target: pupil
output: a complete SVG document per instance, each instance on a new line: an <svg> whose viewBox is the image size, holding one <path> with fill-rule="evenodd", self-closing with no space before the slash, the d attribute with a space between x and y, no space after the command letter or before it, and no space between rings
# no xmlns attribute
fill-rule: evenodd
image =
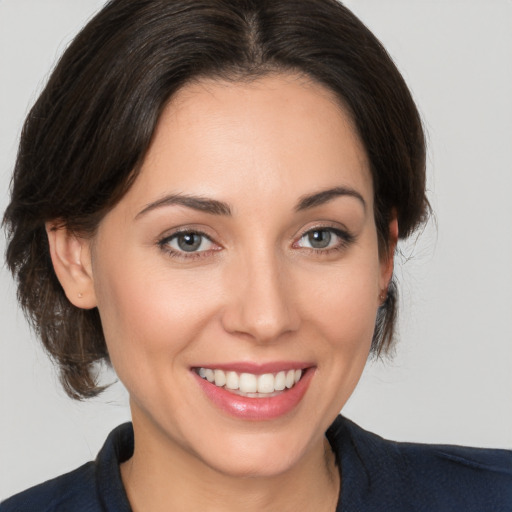
<svg viewBox="0 0 512 512"><path fill-rule="evenodd" d="M197 234L193 233L189 233L178 236L178 245L183 251L190 252L197 250L201 244L201 236Z"/></svg>
<svg viewBox="0 0 512 512"><path fill-rule="evenodd" d="M308 236L311 247L319 249L328 247L331 241L331 232L324 230L312 231Z"/></svg>

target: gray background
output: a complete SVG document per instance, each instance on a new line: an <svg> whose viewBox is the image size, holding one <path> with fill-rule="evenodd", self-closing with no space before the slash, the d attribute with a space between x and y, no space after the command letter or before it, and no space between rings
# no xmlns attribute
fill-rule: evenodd
<svg viewBox="0 0 512 512"><path fill-rule="evenodd" d="M365 427L387 437L402 440L451 443L512 448L512 96L512 2L508 0L352 0L346 2L382 40L408 81L420 108L429 136L429 191L438 226L431 222L417 242L402 245L403 258L395 270L401 283L402 307L398 352L393 361L370 364L344 412ZM15 287L4 267L0 271L0 498L71 469L94 457L110 428L129 418L126 393L118 383L97 400L82 404L67 399L59 387L54 370L36 342L15 302ZM21 124L58 55L88 17L104 3L100 0L0 0L0 210L7 204L7 190ZM0 250L6 248L2 236Z"/></svg>

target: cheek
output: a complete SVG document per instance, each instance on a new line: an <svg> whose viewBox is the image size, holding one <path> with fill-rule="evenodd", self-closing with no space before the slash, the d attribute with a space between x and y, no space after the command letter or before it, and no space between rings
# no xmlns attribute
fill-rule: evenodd
<svg viewBox="0 0 512 512"><path fill-rule="evenodd" d="M322 279L308 279L302 286L301 301L303 305L303 317L321 330L325 339L329 340L331 344L338 345L342 348L358 350L361 346L365 347L371 340L373 334L378 305L378 261L368 262L362 257L354 264L342 264L334 268Z"/></svg>
<svg viewBox="0 0 512 512"><path fill-rule="evenodd" d="M197 336L213 313L219 294L215 292L214 280L205 281L197 274L178 275L159 263L158 268L147 264L147 258L130 257L125 254L123 260L108 261L104 259L102 267L95 271L98 283L96 290L99 310L108 347L112 362L121 379L125 368L143 368L146 361L158 361L160 356L167 354L174 360ZM165 356L159 360L168 366L174 361L164 361Z"/></svg>
<svg viewBox="0 0 512 512"><path fill-rule="evenodd" d="M302 338L318 362L318 383L312 390L315 395L311 411L312 416L328 420L320 426L327 429L329 423L345 404L355 388L360 378L368 358L375 325L378 303L377 299L378 262L375 257L375 262L359 253L354 259L333 267L320 280L318 275L301 282L300 287L303 291L300 296L304 334Z"/></svg>
<svg viewBox="0 0 512 512"><path fill-rule="evenodd" d="M334 389L346 389L347 384L350 388L358 381L368 357L374 330L376 317L376 308L370 305L369 294L359 293L351 293L349 287L339 290L330 296L326 295L320 300L315 301L308 311L311 316L312 331L325 343L317 345L317 356L333 379L332 385ZM338 379L342 380L344 384L340 385Z"/></svg>

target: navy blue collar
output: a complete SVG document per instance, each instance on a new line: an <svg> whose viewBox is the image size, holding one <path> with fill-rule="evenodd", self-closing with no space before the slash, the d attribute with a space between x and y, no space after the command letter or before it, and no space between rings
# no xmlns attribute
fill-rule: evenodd
<svg viewBox="0 0 512 512"><path fill-rule="evenodd" d="M134 447L134 438L133 427L131 423L126 423L117 427L111 432L99 453L95 462L96 472L96 484L100 501L102 506L106 512L132 512L121 478L120 468L120 464L128 460L133 455Z"/></svg>

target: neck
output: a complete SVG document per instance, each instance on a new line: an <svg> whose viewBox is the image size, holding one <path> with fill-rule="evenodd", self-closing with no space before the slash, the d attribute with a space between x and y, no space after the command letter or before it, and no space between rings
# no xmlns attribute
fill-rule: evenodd
<svg viewBox="0 0 512 512"><path fill-rule="evenodd" d="M333 453L327 440L323 437L301 458L299 462L280 474L268 476L235 476L223 473L209 466L192 454L176 444L149 434L143 425L138 425L134 417L135 450L131 459L121 465L121 475L133 512L150 510L156 512L172 510L207 511L281 512L290 511L335 511L340 485L340 478Z"/></svg>

